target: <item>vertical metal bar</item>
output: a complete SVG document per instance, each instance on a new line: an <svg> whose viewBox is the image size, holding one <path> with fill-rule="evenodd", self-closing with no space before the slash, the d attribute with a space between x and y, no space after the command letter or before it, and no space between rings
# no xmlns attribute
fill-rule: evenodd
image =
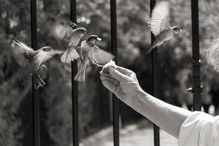
<svg viewBox="0 0 219 146"><path fill-rule="evenodd" d="M152 70L153 82L152 80L153 88L153 96L157 98L159 98L159 90L158 92L159 87L158 84L159 86L158 79L159 81L158 72L158 63L157 52L157 48L155 48L154 50L153 48L152 55ZM154 138L154 146L160 146L160 136L159 127L157 125L153 124ZM156 3L156 0L150 0L150 10L152 14L152 11ZM151 43L152 45L155 40L156 39L154 35L151 32Z"/></svg>
<svg viewBox="0 0 219 146"><path fill-rule="evenodd" d="M79 122L78 105L78 84L74 79L75 74L76 76L77 70L77 61L72 61L71 63L72 81L72 117L73 133L73 146L79 146ZM76 12L76 0L70 0L70 19L75 23L77 23Z"/></svg>
<svg viewBox="0 0 219 146"><path fill-rule="evenodd" d="M198 0L191 0L191 6L192 24L192 44L193 62L193 110L201 110L201 89L200 72L200 65L201 61L200 60L199 43L199 13Z"/></svg>
<svg viewBox="0 0 219 146"><path fill-rule="evenodd" d="M116 0L110 0L110 7L111 23L111 51L113 55L114 53L115 58L117 58L117 10ZM114 94L112 100L113 108L113 136L114 146L119 146L119 118L120 114L119 109L119 98L118 100ZM115 60L116 62L118 61L116 60Z"/></svg>
<svg viewBox="0 0 219 146"><path fill-rule="evenodd" d="M39 89L35 89L34 86L34 82L32 77L32 84L33 108L33 146L40 146L40 102L39 100L40 96L39 92L40 93ZM37 49L37 4L36 0L31 0L30 4L31 6L31 45L33 49Z"/></svg>

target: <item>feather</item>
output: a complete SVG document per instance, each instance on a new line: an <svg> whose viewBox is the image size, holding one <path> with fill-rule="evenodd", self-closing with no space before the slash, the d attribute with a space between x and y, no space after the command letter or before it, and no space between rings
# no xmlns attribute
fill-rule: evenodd
<svg viewBox="0 0 219 146"><path fill-rule="evenodd" d="M75 60L79 58L80 57L75 48L76 47L72 47L68 49L63 53L63 55L61 57L61 62L67 63L71 63L70 62Z"/></svg>
<svg viewBox="0 0 219 146"><path fill-rule="evenodd" d="M31 48L29 47L25 44L17 40L13 40L11 44L13 54L15 59L18 64L22 66L26 66L29 65L29 64L31 60L31 56L33 56L37 54L37 51L35 51Z"/></svg>
<svg viewBox="0 0 219 146"><path fill-rule="evenodd" d="M101 49L97 46L96 45L90 49L92 49L93 50L89 51L89 57L91 61L92 62L100 65L104 65L114 58L114 56L112 54Z"/></svg>
<svg viewBox="0 0 219 146"><path fill-rule="evenodd" d="M156 36L160 34L163 30L169 29L170 26L169 21L169 3L165 1L161 1L163 2L159 2L155 7L152 12L151 23L151 29L152 33Z"/></svg>

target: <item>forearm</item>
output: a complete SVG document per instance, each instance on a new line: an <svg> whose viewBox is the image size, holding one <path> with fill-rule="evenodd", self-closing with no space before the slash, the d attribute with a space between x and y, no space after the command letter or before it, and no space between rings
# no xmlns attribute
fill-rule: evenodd
<svg viewBox="0 0 219 146"><path fill-rule="evenodd" d="M136 97L132 97L129 99L127 104L133 108L135 110L150 120L161 128L165 130L172 135L176 137L178 137L180 128L185 119L191 114L191 112L187 110L171 105L160 100L146 93L142 90L140 90L136 92Z"/></svg>

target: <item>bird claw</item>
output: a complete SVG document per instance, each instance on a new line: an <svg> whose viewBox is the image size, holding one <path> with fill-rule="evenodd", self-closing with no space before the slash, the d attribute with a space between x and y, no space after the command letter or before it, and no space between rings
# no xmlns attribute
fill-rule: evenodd
<svg viewBox="0 0 219 146"><path fill-rule="evenodd" d="M47 70L47 68L44 64L42 65L41 65L40 69L43 70L43 69Z"/></svg>

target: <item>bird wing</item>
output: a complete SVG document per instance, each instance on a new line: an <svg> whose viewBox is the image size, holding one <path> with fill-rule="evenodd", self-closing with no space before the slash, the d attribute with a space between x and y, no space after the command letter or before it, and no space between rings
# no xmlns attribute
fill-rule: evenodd
<svg viewBox="0 0 219 146"><path fill-rule="evenodd" d="M156 36L160 34L162 31L170 28L169 19L169 2L163 1L161 2L159 2L155 7L152 12L151 25L151 29L152 33Z"/></svg>
<svg viewBox="0 0 219 146"><path fill-rule="evenodd" d="M80 57L81 58L79 58L81 62L83 62L87 60L88 60L89 54L88 53L89 51L92 47L89 45L88 44L85 39L83 42L82 40L81 46L77 46L76 49Z"/></svg>
<svg viewBox="0 0 219 146"><path fill-rule="evenodd" d="M77 31L73 31L72 29L72 33L71 31L69 38L68 36L68 46L77 46L80 41L80 39L84 36L82 35L81 34L81 33Z"/></svg>
<svg viewBox="0 0 219 146"><path fill-rule="evenodd" d="M39 49L40 51L34 56L34 66L37 67L41 66L41 65L56 55L59 55L63 54L63 51L57 50L53 50L49 52L43 51L41 49L43 48Z"/></svg>
<svg viewBox="0 0 219 146"><path fill-rule="evenodd" d="M36 54L36 50L35 52L32 48L29 47L25 44L17 40L13 40L11 44L12 48L12 50L14 57L18 64L22 66L26 66L30 63L31 59L31 57L35 55Z"/></svg>
<svg viewBox="0 0 219 146"><path fill-rule="evenodd" d="M104 65L114 58L114 57L115 56L110 53L99 48L98 46L94 45L91 49L90 47L89 56L89 57L92 63L100 65Z"/></svg>
<svg viewBox="0 0 219 146"><path fill-rule="evenodd" d="M145 20L149 28L151 29L151 19L149 15L147 14L149 13L146 13L145 18Z"/></svg>

